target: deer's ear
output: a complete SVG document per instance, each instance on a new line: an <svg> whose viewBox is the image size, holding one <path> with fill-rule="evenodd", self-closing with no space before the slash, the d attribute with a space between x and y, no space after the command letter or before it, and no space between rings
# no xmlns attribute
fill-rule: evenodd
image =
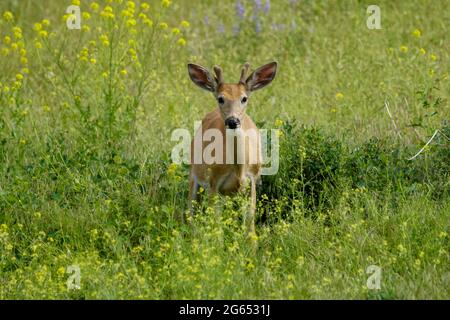
<svg viewBox="0 0 450 320"><path fill-rule="evenodd" d="M246 84L247 90L254 91L262 88L269 84L275 77L277 70L277 62L272 62L256 69L247 79Z"/></svg>
<svg viewBox="0 0 450 320"><path fill-rule="evenodd" d="M199 65L193 64L188 64L188 72L191 79L195 84L204 89L213 92L216 90L216 82L214 78L207 69Z"/></svg>

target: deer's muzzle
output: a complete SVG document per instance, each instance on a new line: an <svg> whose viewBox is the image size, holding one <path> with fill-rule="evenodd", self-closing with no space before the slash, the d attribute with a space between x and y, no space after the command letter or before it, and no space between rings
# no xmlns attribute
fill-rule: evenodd
<svg viewBox="0 0 450 320"><path fill-rule="evenodd" d="M225 120L225 126L229 128L230 129L234 129L239 128L241 124L239 119L235 117L230 117Z"/></svg>

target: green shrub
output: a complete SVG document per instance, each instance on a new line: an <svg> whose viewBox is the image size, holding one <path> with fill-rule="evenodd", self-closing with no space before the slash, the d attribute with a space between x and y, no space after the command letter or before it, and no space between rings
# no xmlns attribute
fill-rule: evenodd
<svg viewBox="0 0 450 320"><path fill-rule="evenodd" d="M437 197L448 196L448 180L450 169L450 155L446 143L434 145L420 156L413 160L408 160L413 152L411 147L407 148L390 139L371 138L366 142L356 146L352 146L348 143L344 144L335 137L329 134L325 134L320 128L296 126L292 122L288 122L283 125L283 133L280 145L280 167L276 175L262 177L262 185L259 191L263 220L269 217L281 218L287 216L291 210L300 207L305 210L312 210L319 211L334 207L338 202L342 191L347 188L354 189L363 189L375 194L383 199L388 199L393 192L401 195L413 195L418 192L430 192ZM444 134L449 131L448 126L441 129ZM277 212L284 212L280 217Z"/></svg>
<svg viewBox="0 0 450 320"><path fill-rule="evenodd" d="M271 203L279 202L283 203L282 211L286 212L293 208L294 204L299 205L303 208L314 209L326 208L332 205L339 193L337 187L341 176L342 164L342 155L343 149L341 143L336 138L324 134L320 128L308 128L295 126L295 122L286 122L282 129L283 134L280 140L280 166L277 175L263 176L260 194L264 195L262 199L266 213L270 216L272 207Z"/></svg>

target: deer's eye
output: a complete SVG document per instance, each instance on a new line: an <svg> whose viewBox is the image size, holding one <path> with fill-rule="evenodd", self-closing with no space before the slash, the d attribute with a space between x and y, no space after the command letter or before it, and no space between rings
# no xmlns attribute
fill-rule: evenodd
<svg viewBox="0 0 450 320"><path fill-rule="evenodd" d="M220 97L217 99L219 104L222 105L223 105L225 101L223 97Z"/></svg>
<svg viewBox="0 0 450 320"><path fill-rule="evenodd" d="M247 97L243 97L241 100L241 101L244 105L247 101L249 99Z"/></svg>

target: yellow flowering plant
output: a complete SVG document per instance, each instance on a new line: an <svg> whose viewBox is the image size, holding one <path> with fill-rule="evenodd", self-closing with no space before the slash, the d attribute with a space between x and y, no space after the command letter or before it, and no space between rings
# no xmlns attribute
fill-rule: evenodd
<svg viewBox="0 0 450 320"><path fill-rule="evenodd" d="M171 23L171 1L161 1L160 6L150 6L147 2L125 1L93 1L87 7L79 1L73 0L72 5L81 6L80 30L67 28L66 25L78 17L75 13L64 14L62 21L57 24L46 18L32 23L31 41L25 41L23 29L14 24L14 15L8 11L2 14L3 21L9 29L2 37L4 45L0 50L1 54L6 57L12 56L17 63L10 64L3 74L12 74L11 82L3 79L6 84L2 89L6 99L15 99L18 91L22 90L30 71L33 76L43 80L42 87L55 92L55 95L45 97L42 104L57 105L63 100L71 106L64 112L79 119L77 128L87 134L94 126L103 133L104 138L110 141L125 128L131 132L136 120L138 107L144 96L148 96L148 88L157 78L157 71L168 56L179 53L186 44L186 28L189 24L186 20ZM29 69L28 51L39 57ZM31 48L26 48L24 44L30 44ZM101 90L93 89L99 86L100 81ZM12 70L28 71L19 73Z"/></svg>

